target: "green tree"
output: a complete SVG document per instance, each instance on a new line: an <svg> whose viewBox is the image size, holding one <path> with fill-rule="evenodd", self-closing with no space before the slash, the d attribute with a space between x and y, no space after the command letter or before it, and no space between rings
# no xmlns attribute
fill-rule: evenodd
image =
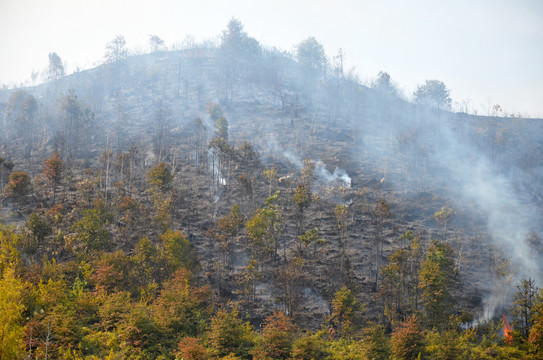
<svg viewBox="0 0 543 360"><path fill-rule="evenodd" d="M210 347L213 354L219 357L227 356L231 353L243 359L250 359L250 352L253 346L253 327L247 322L240 319L239 312L236 305L229 310L224 307L220 308L212 318L209 332L208 334Z"/></svg>
<svg viewBox="0 0 543 360"><path fill-rule="evenodd" d="M25 227L29 230L31 234L32 240L31 248L37 248L40 244L44 242L45 238L51 234L52 234L52 228L50 224L46 220L35 213L32 213L25 223Z"/></svg>
<svg viewBox="0 0 543 360"><path fill-rule="evenodd" d="M273 185L277 182L277 174L275 170L276 169L272 167L271 169L267 169L263 170L263 173L267 180L269 185L268 192L268 196L271 196L272 190Z"/></svg>
<svg viewBox="0 0 543 360"><path fill-rule="evenodd" d="M233 205L229 214L218 219L213 230L210 231L210 236L217 241L222 257L223 263L228 266L230 265L229 256L233 250L232 246L237 235L238 235L244 224L244 218L241 212L239 205Z"/></svg>
<svg viewBox="0 0 543 360"><path fill-rule="evenodd" d="M99 206L95 208L86 210L83 213L83 218L75 223L72 228L76 232L78 241L81 241L83 246L86 251L101 250L107 250L111 245L111 235L107 228L107 227L113 220L113 216L105 207Z"/></svg>
<svg viewBox="0 0 543 360"><path fill-rule="evenodd" d="M310 256L315 259L318 247L323 245L327 243L327 240L319 237L319 229L315 227L307 231L299 237L300 242L305 250L310 246L314 247L312 253ZM302 254L301 248L299 248L299 253Z"/></svg>
<svg viewBox="0 0 543 360"><path fill-rule="evenodd" d="M176 345L178 336L201 336L203 333L211 316L211 290L207 287L199 287L193 286L192 274L187 269L180 269L174 273L171 279L164 282L163 287L159 295L153 304L152 309L154 321L161 330L165 339L170 339L174 340L171 344L172 347Z"/></svg>
<svg viewBox="0 0 543 360"><path fill-rule="evenodd" d="M7 267L2 270L0 281L0 360L22 359L24 357L23 353L24 345L23 339L24 329L22 318L25 308L21 300L22 300L24 285L21 280L17 278L12 267Z"/></svg>
<svg viewBox="0 0 543 360"><path fill-rule="evenodd" d="M426 106L428 106L439 109L450 109L452 101L450 97L450 91L445 85L442 81L436 80L426 80L423 85L419 85L413 95L415 96L415 103Z"/></svg>
<svg viewBox="0 0 543 360"><path fill-rule="evenodd" d="M20 264L20 258L19 253L17 249L20 243L20 235L16 233L12 227L4 225L0 223L0 274L2 274L6 268L10 267L14 268Z"/></svg>
<svg viewBox="0 0 543 360"><path fill-rule="evenodd" d="M365 359L370 360L386 360L390 359L391 354L391 350L390 339L385 332L385 328L381 325L373 325L363 330L363 336L361 341L363 345L365 352Z"/></svg>
<svg viewBox="0 0 543 360"><path fill-rule="evenodd" d="M162 257L164 261L163 265L170 274L181 267L190 267L192 260L192 252L189 242L184 235L177 231L168 230L163 234L161 235L162 245Z"/></svg>
<svg viewBox="0 0 543 360"><path fill-rule="evenodd" d="M514 318L512 323L516 330L520 332L526 340L530 334L530 330L534 323L534 306L536 303L536 297L539 289L535 285L535 281L531 279L522 279L516 286L517 290L514 295L514 301L511 310L511 312Z"/></svg>
<svg viewBox="0 0 543 360"><path fill-rule="evenodd" d="M439 225L442 227L443 231L443 236L446 236L448 225L450 221L451 217L451 216L454 212L451 208L442 207L440 211L434 213L434 217Z"/></svg>
<svg viewBox="0 0 543 360"><path fill-rule="evenodd" d="M157 192L164 193L172 189L172 183L174 177L167 165L163 162L160 162L152 168L149 172L147 177L148 181L151 186L151 190Z"/></svg>
<svg viewBox="0 0 543 360"><path fill-rule="evenodd" d="M242 76L246 75L253 59L261 52L260 44L253 38L249 37L243 29L243 24L238 20L233 18L228 21L227 27L222 36L220 48L220 57L219 96L221 100L233 101L235 94L235 88Z"/></svg>
<svg viewBox="0 0 543 360"><path fill-rule="evenodd" d="M228 123L227 119L223 116L221 116L215 121L214 125L215 133L215 137L222 139L225 141L228 141Z"/></svg>
<svg viewBox="0 0 543 360"><path fill-rule="evenodd" d="M155 209L155 217L154 219L157 223L160 230L165 231L171 226L171 215L175 198L175 194L173 190L173 181L174 177L167 165L163 162L160 162L149 171L147 178L150 185L151 198Z"/></svg>
<svg viewBox="0 0 543 360"><path fill-rule="evenodd" d="M473 346L472 342L476 331L472 329L468 329L463 333L457 329L454 323L450 328L445 330L440 333L436 331L429 332L427 336L427 343L426 350L431 359L455 360L458 359L471 359L471 350Z"/></svg>
<svg viewBox="0 0 543 360"><path fill-rule="evenodd" d="M351 290L346 287L343 287L336 292L332 301L332 311L330 319L331 322L337 330L343 337L351 336L360 328L362 312L365 307Z"/></svg>
<svg viewBox="0 0 543 360"><path fill-rule="evenodd" d="M453 306L453 299L451 293L455 283L456 271L454 264L454 251L448 243L439 242L434 240L428 248L426 259L423 263L419 276L419 286L422 291L422 298L425 308L426 317L429 325L437 329L441 329L446 325Z"/></svg>
<svg viewBox="0 0 543 360"><path fill-rule="evenodd" d="M247 307L249 314L252 314L253 309L256 304L256 293L257 289L256 287L259 280L263 278L263 273L259 269L259 265L256 259L251 259L247 265L242 270L237 276L237 281L241 288L239 292L242 297L242 303Z"/></svg>
<svg viewBox="0 0 543 360"><path fill-rule="evenodd" d="M326 347L326 342L322 338L322 333L317 333L315 334L308 334L295 340L293 345L292 356L292 360L306 360L327 359L330 354Z"/></svg>
<svg viewBox="0 0 543 360"><path fill-rule="evenodd" d="M252 218L247 221L246 226L247 233L254 251L256 258L263 258L268 254L275 253L276 256L279 243L278 244L278 239L281 232L282 217L279 211L279 207L275 203L279 197L279 190L274 195L266 199L266 205L262 208L257 210Z"/></svg>
<svg viewBox="0 0 543 360"><path fill-rule="evenodd" d="M385 306L385 314L389 320L394 323L398 321L403 321L418 309L419 293L419 273L421 261L420 237L415 237L410 230L401 236L401 239L405 239L410 242L408 248L396 250L389 258L389 263L385 266L381 267L381 275L383 279L381 289L381 293Z"/></svg>

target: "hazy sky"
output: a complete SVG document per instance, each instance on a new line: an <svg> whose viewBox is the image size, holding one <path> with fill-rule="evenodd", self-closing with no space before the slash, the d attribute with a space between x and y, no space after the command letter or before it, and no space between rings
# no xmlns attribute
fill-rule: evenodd
<svg viewBox="0 0 543 360"><path fill-rule="evenodd" d="M164 39L168 46L182 41L189 34L197 41L218 37L231 17L236 17L243 23L248 34L264 44L288 50L309 36L313 36L324 45L328 57L336 54L339 48L343 48L347 68L355 67L362 81L371 82L379 71L387 71L409 97L417 85L428 79L441 79L451 91L452 100L478 110L485 115L492 104L500 104L506 111L543 117L543 0L456 0L447 1L425 0L333 0L245 0L228 1L224 0L133 0L129 1L107 0L0 0L0 83L11 84L29 80L32 70L42 71L48 65L48 52L56 52L65 61L70 73L78 66L83 69L97 65L102 61L106 43L118 34L124 35L130 49L147 50L149 34L155 34Z"/></svg>

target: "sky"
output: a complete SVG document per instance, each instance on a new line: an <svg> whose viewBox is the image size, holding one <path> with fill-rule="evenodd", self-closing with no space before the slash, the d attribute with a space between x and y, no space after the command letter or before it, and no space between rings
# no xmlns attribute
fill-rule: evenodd
<svg viewBox="0 0 543 360"><path fill-rule="evenodd" d="M106 44L118 34L125 36L129 48L135 51L147 51L149 35L156 34L169 46L182 43L189 35L199 42L210 39L218 40L231 17L241 20L247 33L264 45L290 51L301 41L312 35L322 44L330 58L341 48L345 55L345 67L356 71L363 83L370 84L380 71L386 71L408 99L412 97L413 91L427 79L442 80L449 89L457 110L477 111L481 115L489 114L493 105L498 104L507 112L524 116L543 117L543 0L537 0L378 0L176 0L92 0L0 0L0 84L12 85L29 82L33 71L41 72L48 67L48 53L56 52L66 64L68 73L96 66L102 62Z"/></svg>

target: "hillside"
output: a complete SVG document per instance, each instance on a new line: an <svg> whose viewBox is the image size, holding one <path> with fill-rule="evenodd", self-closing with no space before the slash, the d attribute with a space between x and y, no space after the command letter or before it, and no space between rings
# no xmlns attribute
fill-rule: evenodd
<svg viewBox="0 0 543 360"><path fill-rule="evenodd" d="M466 328L501 319L502 312L512 316L513 295L523 279L541 281L543 205L543 120L489 117L450 112L427 104L412 104L401 98L389 82L367 87L335 65L310 67L301 60L276 51L257 48L250 41L233 51L225 38L221 48L198 48L133 56L34 87L0 92L4 109L0 129L1 186L2 269L13 268L22 284L26 349L41 354L50 346L59 359L64 351L101 358L112 348L126 359L140 351L150 358L159 354L171 358L179 342L186 337L209 336L209 318L216 318L232 305L254 326L270 323L264 319L280 309L305 331L327 328L347 337L347 321L337 314L338 294L353 294L355 303L365 304L351 334L370 324L381 324L387 335L416 313L428 329L444 327L451 314ZM431 254L446 254L443 283L451 297L434 299L441 307L434 310L425 296L424 271L430 264ZM71 314L78 314L71 325L62 324ZM115 345L105 345L107 336L117 338ZM174 305L174 298L184 299L183 305ZM54 333L54 343L43 339Z"/></svg>

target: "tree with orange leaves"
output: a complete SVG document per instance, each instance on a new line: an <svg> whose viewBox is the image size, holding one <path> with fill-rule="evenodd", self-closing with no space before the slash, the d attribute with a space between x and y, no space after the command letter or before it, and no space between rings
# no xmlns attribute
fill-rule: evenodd
<svg viewBox="0 0 543 360"><path fill-rule="evenodd" d="M296 328L290 317L283 312L275 312L266 318L264 327L261 335L258 339L255 349L252 353L255 359L289 359L293 345L294 339L294 335Z"/></svg>
<svg viewBox="0 0 543 360"><path fill-rule="evenodd" d="M424 351L424 335L416 315L413 315L403 322L396 328L392 335L391 341L392 345L393 359L400 359L404 360L417 359Z"/></svg>
<svg viewBox="0 0 543 360"><path fill-rule="evenodd" d="M53 191L53 202L55 202L55 197L57 188L60 184L62 180L63 173L64 161L60 157L59 153L55 152L53 156L47 160L44 161L43 164L44 167L43 172L44 175L47 179Z"/></svg>
<svg viewBox="0 0 543 360"><path fill-rule="evenodd" d="M534 346L536 354L538 355L537 359L543 359L543 290L537 295L533 311L532 318L534 323L530 331L528 341Z"/></svg>
<svg viewBox="0 0 543 360"><path fill-rule="evenodd" d="M10 174L9 181L4 191L6 195L11 196L16 200L19 205L23 204L25 199L32 189L31 179L27 172L23 171L17 171Z"/></svg>
<svg viewBox="0 0 543 360"><path fill-rule="evenodd" d="M175 353L179 359L190 360L205 360L209 358L208 350L203 346L198 338L190 337L185 337L181 339L178 345L178 351Z"/></svg>

